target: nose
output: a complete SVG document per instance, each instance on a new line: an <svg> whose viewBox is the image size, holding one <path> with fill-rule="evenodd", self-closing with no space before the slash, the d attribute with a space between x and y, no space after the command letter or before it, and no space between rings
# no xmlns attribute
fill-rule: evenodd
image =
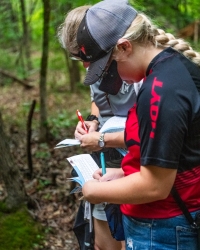
<svg viewBox="0 0 200 250"><path fill-rule="evenodd" d="M84 68L88 68L90 64L90 62L83 62L83 66Z"/></svg>

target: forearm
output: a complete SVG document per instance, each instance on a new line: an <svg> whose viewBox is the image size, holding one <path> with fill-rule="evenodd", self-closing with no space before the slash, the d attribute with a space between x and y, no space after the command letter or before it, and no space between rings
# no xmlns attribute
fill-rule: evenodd
<svg viewBox="0 0 200 250"><path fill-rule="evenodd" d="M84 185L83 189L83 193L86 199L87 200L93 203L107 202L112 203L121 204L125 203L134 204L142 204L164 199L169 195L171 189L175 179L176 174L176 170L168 169L163 169L156 167L140 167L144 170L142 172L138 172L125 177L119 179L106 182L89 182Z"/></svg>
<svg viewBox="0 0 200 250"><path fill-rule="evenodd" d="M80 139L82 143L81 146L89 149L93 151L98 151L102 149L98 144L101 133L99 132L90 132L90 133L83 135ZM105 147L106 148L115 148L120 147L124 148L125 147L124 140L123 132L115 132L113 133L106 133L104 137Z"/></svg>
<svg viewBox="0 0 200 250"><path fill-rule="evenodd" d="M152 196L152 193L147 189L148 187L143 183L139 180L140 176L138 172L134 174L130 175L119 179L106 182L96 182L86 183L83 188L83 195L85 196L86 200L90 201L92 203L97 204L103 202L105 202L117 204L127 204L125 203L134 204L138 204L147 203L152 201L157 200L157 197ZM145 193L142 191L146 190Z"/></svg>
<svg viewBox="0 0 200 250"><path fill-rule="evenodd" d="M110 147L113 148L118 147L123 148L127 147L125 146L124 137L124 130L123 132L107 133L105 133L104 138L105 146L106 148Z"/></svg>
<svg viewBox="0 0 200 250"><path fill-rule="evenodd" d="M99 114L99 110L94 101L91 103L91 114L97 116L97 118Z"/></svg>

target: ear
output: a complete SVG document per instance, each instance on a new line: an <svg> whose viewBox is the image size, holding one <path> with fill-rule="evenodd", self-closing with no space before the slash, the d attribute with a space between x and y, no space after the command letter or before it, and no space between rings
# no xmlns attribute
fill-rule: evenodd
<svg viewBox="0 0 200 250"><path fill-rule="evenodd" d="M122 38L118 40L117 45L118 50L121 51L128 53L128 54L132 52L132 45L130 41L124 38Z"/></svg>

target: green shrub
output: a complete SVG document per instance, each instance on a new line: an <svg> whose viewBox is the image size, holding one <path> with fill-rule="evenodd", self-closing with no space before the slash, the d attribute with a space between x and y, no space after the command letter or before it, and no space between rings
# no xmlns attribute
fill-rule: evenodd
<svg viewBox="0 0 200 250"><path fill-rule="evenodd" d="M5 213L5 209L2 203L0 205L0 250L23 250L42 249L42 245L44 242L44 231L41 225L35 222L30 216L27 210L25 209L21 209L15 212L8 213Z"/></svg>

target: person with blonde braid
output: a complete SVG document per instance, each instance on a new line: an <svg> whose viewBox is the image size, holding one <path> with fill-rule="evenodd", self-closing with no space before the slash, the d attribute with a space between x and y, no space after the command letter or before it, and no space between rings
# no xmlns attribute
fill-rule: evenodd
<svg viewBox="0 0 200 250"><path fill-rule="evenodd" d="M146 15L137 11L124 0L105 0L94 5L88 9L77 31L77 41L79 49L75 56L79 59L90 63L84 82L88 86L99 80L103 84L110 84L107 80L118 74L121 79L131 84L144 79L143 85L139 91L135 106L129 110L126 124L125 139L129 152L122 161L122 169L108 169L104 176L99 169L94 175L95 179L84 183L83 192L85 199L94 204L102 202L121 204L121 209L123 216L126 249L131 250L135 249L140 250L180 249L185 250L191 249L195 250L199 249L198 244L199 218L191 225L172 195L174 188L178 193L189 211L192 219L200 216L200 82L200 54L195 51L183 40L177 39L170 34L158 29ZM138 133L133 134L132 128L137 125L136 117L138 121Z"/></svg>

